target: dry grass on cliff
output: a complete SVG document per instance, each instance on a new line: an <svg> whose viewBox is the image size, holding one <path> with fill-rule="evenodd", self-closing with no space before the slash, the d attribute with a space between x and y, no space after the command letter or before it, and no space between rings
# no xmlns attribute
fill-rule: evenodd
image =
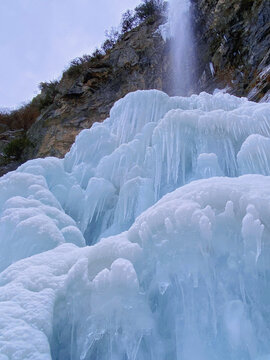
<svg viewBox="0 0 270 360"><path fill-rule="evenodd" d="M23 129L27 131L35 121L38 116L39 116L40 112L37 106L34 105L30 103L16 110L9 112L4 112L0 113L0 124L8 130L14 130Z"/></svg>

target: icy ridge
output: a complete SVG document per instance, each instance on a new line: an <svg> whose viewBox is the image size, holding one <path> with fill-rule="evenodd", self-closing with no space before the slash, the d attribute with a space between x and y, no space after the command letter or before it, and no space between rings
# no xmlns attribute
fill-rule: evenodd
<svg viewBox="0 0 270 360"><path fill-rule="evenodd" d="M0 270L0 315L0 359L66 359L105 360L226 359L257 359L270 354L269 339L269 263L270 184L269 171L269 144L270 104L257 104L222 93L193 95L189 98L169 97L159 90L133 92L116 103L106 121L81 132L65 159L46 158L29 161L17 170L0 178Z"/></svg>
<svg viewBox="0 0 270 360"><path fill-rule="evenodd" d="M64 160L33 160L20 167L19 172L36 174L44 176L50 190L67 214L75 220L80 231L84 234L87 244L93 244L101 237L119 233L129 228L140 213L152 205L166 193L195 179L218 175L235 176L251 172L267 174L261 170L253 171L250 163L246 163L246 152L237 159L237 155L249 135L269 136L269 121L267 117L270 105L264 104L259 105L225 94L210 95L205 93L188 98L176 97L171 98L158 90L131 93L115 104L108 119L103 123L94 124L93 128L81 132ZM204 161L208 158L207 165Z"/></svg>

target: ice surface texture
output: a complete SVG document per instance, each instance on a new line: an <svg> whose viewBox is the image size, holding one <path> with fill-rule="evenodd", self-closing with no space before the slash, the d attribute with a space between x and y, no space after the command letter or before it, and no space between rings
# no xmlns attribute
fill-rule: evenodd
<svg viewBox="0 0 270 360"><path fill-rule="evenodd" d="M164 93L154 90L131 93L115 104L107 120L81 132L65 159L46 158L28 161L17 170L0 178L0 356L0 360L44 359L61 360L241 360L270 359L270 276L269 272L270 244L270 162L270 104L257 104L222 93L193 95L189 98L176 97L170 98Z"/></svg>

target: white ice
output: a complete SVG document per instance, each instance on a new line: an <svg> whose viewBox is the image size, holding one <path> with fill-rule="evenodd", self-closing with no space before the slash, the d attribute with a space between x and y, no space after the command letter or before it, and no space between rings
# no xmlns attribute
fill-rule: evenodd
<svg viewBox="0 0 270 360"><path fill-rule="evenodd" d="M257 104L219 92L214 95L204 93L187 98L179 97L171 98L158 90L132 92L115 104L108 119L80 133L70 151L64 159L48 158L28 161L17 170L0 178L0 335L0 360L42 359L63 360L183 360L247 360L268 359L270 355L270 290L269 255L270 193L269 160L270 104Z"/></svg>

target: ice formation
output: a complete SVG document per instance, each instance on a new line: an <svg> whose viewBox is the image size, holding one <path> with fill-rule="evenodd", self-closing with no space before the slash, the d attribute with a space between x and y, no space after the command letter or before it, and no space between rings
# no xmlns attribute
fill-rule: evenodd
<svg viewBox="0 0 270 360"><path fill-rule="evenodd" d="M0 177L0 360L235 360L270 360L270 235L269 231L270 217L270 104L262 103L258 104L220 92L211 95L203 93L189 97L169 97L158 90L132 92L115 104L108 119L80 133L70 151L64 159L48 158L28 161L17 170Z"/></svg>

